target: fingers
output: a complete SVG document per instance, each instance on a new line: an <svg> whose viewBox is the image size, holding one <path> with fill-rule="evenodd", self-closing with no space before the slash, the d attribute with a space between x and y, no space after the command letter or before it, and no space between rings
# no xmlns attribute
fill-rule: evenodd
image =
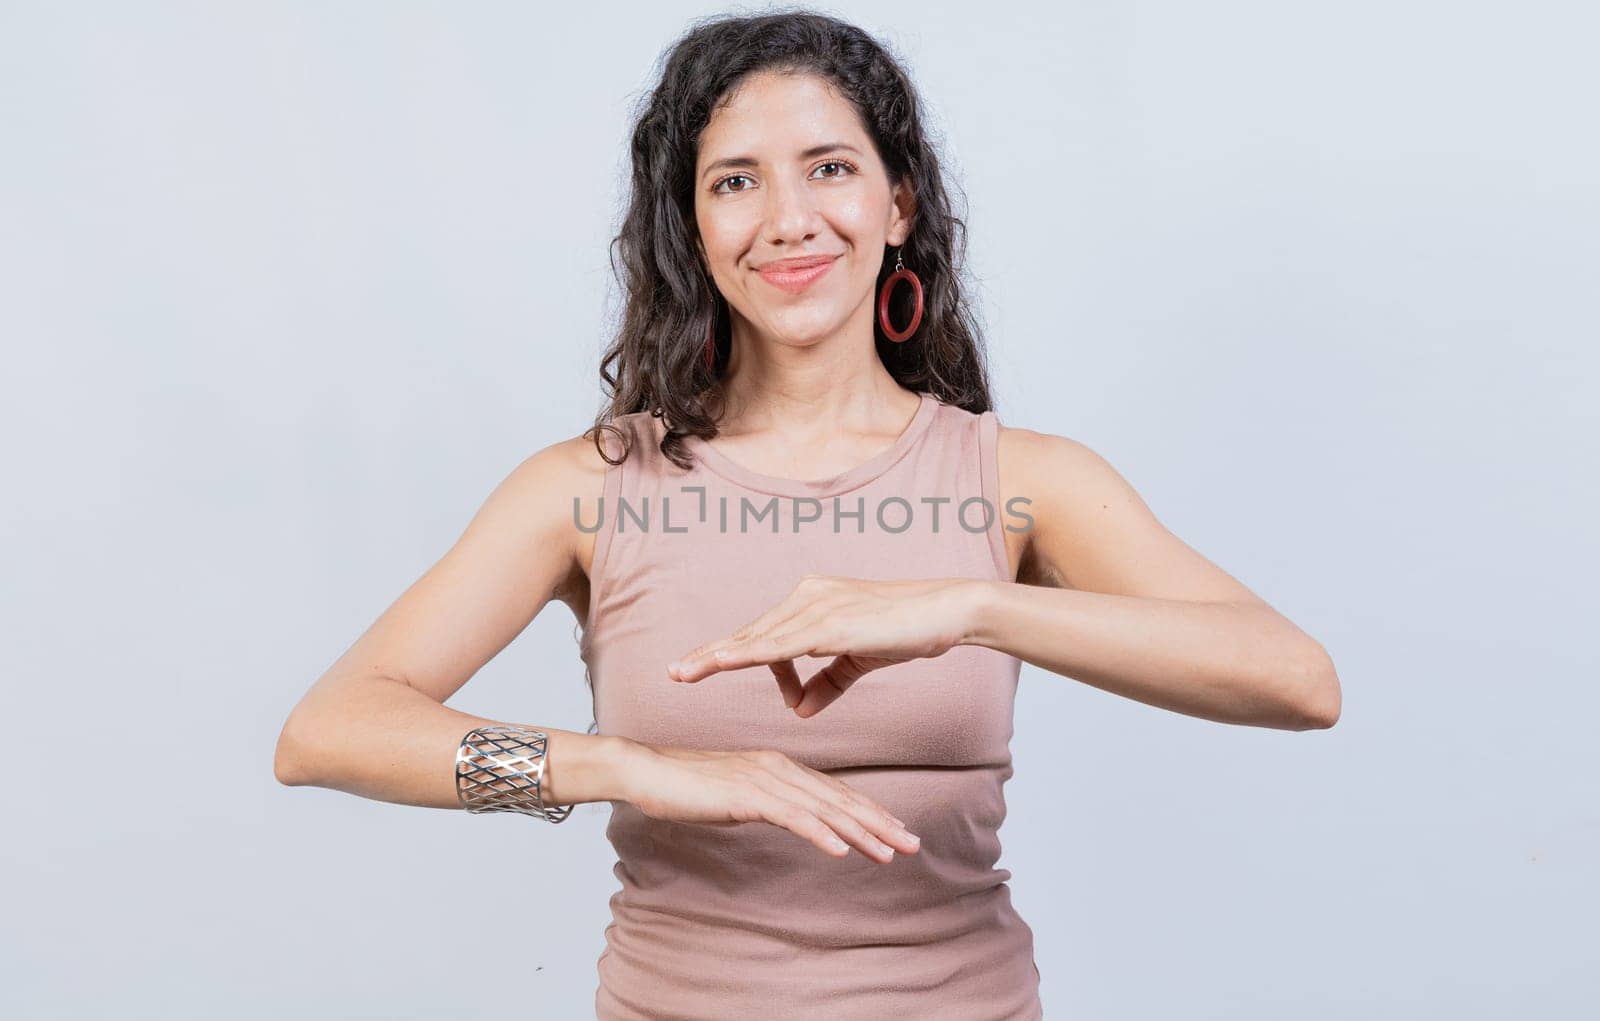
<svg viewBox="0 0 1600 1021"><path fill-rule="evenodd" d="M697 681L720 670L752 665L767 659L742 659L736 663L733 657L718 655L727 649L743 647L753 637L770 635L780 630L793 632L800 617L808 611L816 610L826 594L831 591L832 578L807 574L782 601L724 638L701 645L682 658L668 665L667 671L670 678L683 681ZM768 649L767 658L774 658Z"/></svg>
<svg viewBox="0 0 1600 1021"><path fill-rule="evenodd" d="M754 632L734 637L706 646L668 668L669 677L683 682L696 682L716 672L743 668L813 654L817 637L811 626L802 626L781 634Z"/></svg>
<svg viewBox="0 0 1600 1021"><path fill-rule="evenodd" d="M767 821L785 828L808 840L826 852L836 857L848 855L849 845L821 819L798 804L786 800L769 792L764 792L764 801L761 807L763 818Z"/></svg>
<svg viewBox="0 0 1600 1021"><path fill-rule="evenodd" d="M714 651L712 658L717 670L735 669L793 659L800 656L819 654L818 642L819 637L810 626L780 634L770 634L750 638Z"/></svg>
<svg viewBox="0 0 1600 1021"><path fill-rule="evenodd" d="M792 659L784 659L769 664L777 681L785 706L792 709L801 703L804 693L803 686Z"/></svg>
<svg viewBox="0 0 1600 1021"><path fill-rule="evenodd" d="M846 654L837 657L827 666L820 670L804 684L801 699L793 708L797 715L803 718L809 718L837 700L857 680L869 670L851 655Z"/></svg>
<svg viewBox="0 0 1600 1021"><path fill-rule="evenodd" d="M778 752L778 758L764 757L762 764L765 768L763 810L769 821L786 827L831 854L843 857L852 845L880 864L892 861L897 848L904 853L916 853L920 842L893 819L887 811L838 781L802 766Z"/></svg>
<svg viewBox="0 0 1600 1021"><path fill-rule="evenodd" d="M714 660L718 652L745 642L755 636L767 633L787 621L804 608L805 602L798 598L798 591L791 594L778 604L723 638L703 644L679 661L681 666L689 665L691 661L701 661Z"/></svg>
<svg viewBox="0 0 1600 1021"><path fill-rule="evenodd" d="M854 824L861 827L890 851L896 849L904 853L916 853L921 841L880 804L841 781L824 773L790 760L793 776L789 777L796 786L811 793L829 811L844 813ZM833 818L825 813L818 813L840 832Z"/></svg>

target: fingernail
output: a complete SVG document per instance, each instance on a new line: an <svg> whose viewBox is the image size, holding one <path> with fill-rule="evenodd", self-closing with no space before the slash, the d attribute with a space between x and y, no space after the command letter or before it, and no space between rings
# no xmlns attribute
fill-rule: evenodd
<svg viewBox="0 0 1600 1021"><path fill-rule="evenodd" d="M914 845L920 846L920 837L917 835L906 831L907 840Z"/></svg>
<svg viewBox="0 0 1600 1021"><path fill-rule="evenodd" d="M828 841L833 850L843 852L848 852L848 845L841 839L834 837Z"/></svg>

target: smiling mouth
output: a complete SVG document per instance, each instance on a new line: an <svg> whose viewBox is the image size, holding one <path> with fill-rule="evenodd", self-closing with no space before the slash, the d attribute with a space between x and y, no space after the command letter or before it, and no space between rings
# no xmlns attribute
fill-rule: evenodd
<svg viewBox="0 0 1600 1021"><path fill-rule="evenodd" d="M828 273L837 261L837 256L825 262L811 266L793 269L773 268L762 269L758 272L762 279L771 285L787 292L797 294L803 292L814 283Z"/></svg>

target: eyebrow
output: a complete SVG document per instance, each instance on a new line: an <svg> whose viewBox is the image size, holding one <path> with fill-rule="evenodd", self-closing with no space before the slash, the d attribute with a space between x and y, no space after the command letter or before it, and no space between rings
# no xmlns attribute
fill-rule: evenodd
<svg viewBox="0 0 1600 1021"><path fill-rule="evenodd" d="M702 175L702 180L714 171L730 168L753 168L759 165L759 161L752 156L743 155L721 158L708 165ZM831 142L810 147L798 154L800 159L809 159L835 151L845 150L861 156L860 150L848 143Z"/></svg>

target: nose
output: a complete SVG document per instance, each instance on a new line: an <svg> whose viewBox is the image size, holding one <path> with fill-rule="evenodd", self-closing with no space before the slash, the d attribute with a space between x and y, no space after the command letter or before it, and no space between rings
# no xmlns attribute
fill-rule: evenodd
<svg viewBox="0 0 1600 1021"><path fill-rule="evenodd" d="M807 182L784 178L767 189L764 232L768 244L799 244L816 235L820 215L813 191L807 187Z"/></svg>

